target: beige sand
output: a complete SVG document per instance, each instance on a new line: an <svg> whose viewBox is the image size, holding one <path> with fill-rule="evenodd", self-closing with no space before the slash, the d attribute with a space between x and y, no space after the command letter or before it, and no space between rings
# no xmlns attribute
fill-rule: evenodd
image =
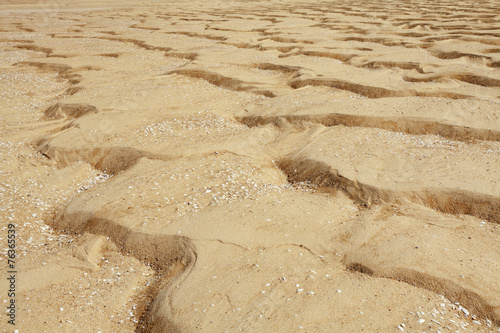
<svg viewBox="0 0 500 333"><path fill-rule="evenodd" d="M2 259L0 330L7 332L274 332L500 332L500 5L496 0L472 1L227 1L7 0L0 3L0 203ZM16 225L16 326L8 323L7 307L14 297L8 297L8 224Z"/></svg>

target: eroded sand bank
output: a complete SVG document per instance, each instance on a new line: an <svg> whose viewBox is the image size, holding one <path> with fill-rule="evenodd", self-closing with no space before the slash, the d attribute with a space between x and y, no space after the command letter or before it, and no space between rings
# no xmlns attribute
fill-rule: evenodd
<svg viewBox="0 0 500 333"><path fill-rule="evenodd" d="M2 310L0 328L8 332L185 332L363 332L483 332L500 330L500 5L495 1L306 1L238 2L9 0L0 4L0 160L0 180L2 267L7 267L9 223L16 227L16 326L8 324L9 317ZM1 277L0 304L10 304L8 279Z"/></svg>

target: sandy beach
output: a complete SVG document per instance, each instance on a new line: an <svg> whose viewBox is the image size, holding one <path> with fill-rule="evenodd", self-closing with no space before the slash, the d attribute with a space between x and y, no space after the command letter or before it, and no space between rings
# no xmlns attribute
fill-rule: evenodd
<svg viewBox="0 0 500 333"><path fill-rule="evenodd" d="M0 332L17 332L500 332L500 4L497 0L272 1L7 0L0 3L0 305Z"/></svg>

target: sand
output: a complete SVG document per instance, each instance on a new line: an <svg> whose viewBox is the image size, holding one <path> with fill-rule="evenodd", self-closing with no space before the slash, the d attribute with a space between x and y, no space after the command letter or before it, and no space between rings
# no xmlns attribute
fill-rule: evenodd
<svg viewBox="0 0 500 333"><path fill-rule="evenodd" d="M223 1L7 0L0 3L0 230L2 278L0 284L0 330L8 332L500 332L500 5L496 0L468 1ZM15 229L15 258L8 250Z"/></svg>

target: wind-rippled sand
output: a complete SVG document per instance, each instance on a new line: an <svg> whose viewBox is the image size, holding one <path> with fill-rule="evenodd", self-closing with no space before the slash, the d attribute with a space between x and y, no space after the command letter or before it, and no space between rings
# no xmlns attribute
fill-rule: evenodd
<svg viewBox="0 0 500 333"><path fill-rule="evenodd" d="M7 332L215 332L500 332L500 4L496 1L221 1L43 1L9 0L0 4L0 200L2 267L7 265L7 225L14 222L17 232L16 326L9 325L2 309L0 328ZM8 280L1 278L0 304L8 304Z"/></svg>

